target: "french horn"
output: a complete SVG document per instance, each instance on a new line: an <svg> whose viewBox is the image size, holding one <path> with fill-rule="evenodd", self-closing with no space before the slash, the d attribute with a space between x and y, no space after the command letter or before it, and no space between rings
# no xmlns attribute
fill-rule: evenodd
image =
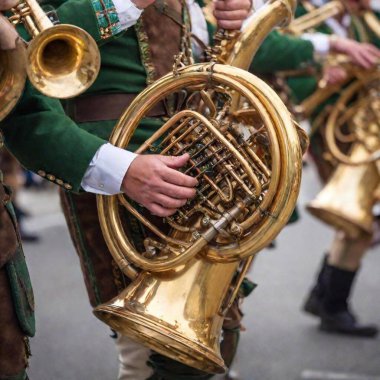
<svg viewBox="0 0 380 380"><path fill-rule="evenodd" d="M166 356L209 373L222 373L226 370L219 347L223 319L236 294L254 255L272 241L286 223L295 206L301 178L302 156L298 134L290 114L276 93L260 79L246 71L255 52L266 35L276 24L290 21L295 5L293 1L273 0L254 15L249 25L242 33L218 31L216 46L209 52L210 62L184 66L178 58L173 71L155 82L140 94L126 110L114 129L110 139L112 144L125 149L144 117L153 106L163 100L174 102L174 110L167 121L136 152L140 154L180 155L186 152L190 155L189 163L182 171L199 179L196 196L174 214L155 223L141 208L122 194L114 196L98 196L98 212L103 234L111 254L122 271L133 280L131 284L114 299L95 308L94 314L114 329ZM141 245L137 247L123 221L126 210L147 233Z"/></svg>
<svg viewBox="0 0 380 380"><path fill-rule="evenodd" d="M55 25L41 8L36 0L22 0L12 11L13 15L9 17L9 21L15 25L22 23L32 38L27 47L20 41L15 50L0 51L1 74L0 79L0 120L4 118L16 104L22 93L27 75L34 87L42 93L50 97L64 99L77 96L88 89L96 79L100 68L100 55L95 41L87 32L76 26L63 24Z"/></svg>
<svg viewBox="0 0 380 380"><path fill-rule="evenodd" d="M371 234L373 223L373 207L380 199L380 72L374 70L373 74L368 72L345 88L328 117L325 134L327 146L332 156L339 163L327 184L312 202L306 208L315 216L338 229L343 230L350 238L355 238L364 233ZM341 149L342 144L350 144L348 152Z"/></svg>

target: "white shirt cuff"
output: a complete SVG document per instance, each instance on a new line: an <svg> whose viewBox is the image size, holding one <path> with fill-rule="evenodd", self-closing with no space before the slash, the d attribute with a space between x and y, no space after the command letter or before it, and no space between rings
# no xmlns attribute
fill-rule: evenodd
<svg viewBox="0 0 380 380"><path fill-rule="evenodd" d="M326 55L329 53L330 49L330 43L328 35L321 33L305 33L301 35L302 39L310 41L313 45L315 53L319 55Z"/></svg>
<svg viewBox="0 0 380 380"><path fill-rule="evenodd" d="M101 146L95 154L89 165L81 182L81 186L85 191L98 194L107 195L112 195L120 193L123 179L131 163L138 156L136 154L114 146L108 143Z"/></svg>
<svg viewBox="0 0 380 380"><path fill-rule="evenodd" d="M143 10L136 7L136 5L130 0L113 0L114 5L118 14L121 29L123 30L128 28L134 25L142 14Z"/></svg>

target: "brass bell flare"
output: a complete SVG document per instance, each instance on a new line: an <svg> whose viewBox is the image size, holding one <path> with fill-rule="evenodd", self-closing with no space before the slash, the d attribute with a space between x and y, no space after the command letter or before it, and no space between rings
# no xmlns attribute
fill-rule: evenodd
<svg viewBox="0 0 380 380"><path fill-rule="evenodd" d="M180 271L158 275L143 271L134 282L111 301L95 308L94 313L97 317L117 331L128 336L159 353L198 369L210 373L224 373L226 369L219 349L223 319L224 300L230 289L230 284L239 265L237 262L226 264L213 263L200 258L196 258L186 265L186 268Z"/></svg>
<svg viewBox="0 0 380 380"><path fill-rule="evenodd" d="M0 121L4 119L10 112L13 109L21 95L23 90L26 77L26 73L25 68L26 64L25 57L25 47L22 42L18 42L15 49L4 51L0 51Z"/></svg>
<svg viewBox="0 0 380 380"><path fill-rule="evenodd" d="M372 234L373 218L372 209L376 199L370 194L374 194L380 182L380 176L375 163L357 166L353 166L341 164L336 169L328 183L312 202L307 206L309 212L326 223L344 231L350 238L356 238L363 233ZM352 151L351 156L352 160L358 160L369 155L363 146L356 144Z"/></svg>
<svg viewBox="0 0 380 380"><path fill-rule="evenodd" d="M31 42L27 50L27 61L28 59L27 71L29 79L34 86L42 93L50 97L65 99L77 96L87 90L94 82L98 74L100 67L100 59L98 49L96 43L89 34L82 29L72 25L61 24L53 26L45 30L36 36Z"/></svg>

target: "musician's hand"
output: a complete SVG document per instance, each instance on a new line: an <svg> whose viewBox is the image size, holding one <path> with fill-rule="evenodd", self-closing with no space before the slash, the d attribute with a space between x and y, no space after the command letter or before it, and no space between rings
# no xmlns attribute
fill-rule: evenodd
<svg viewBox="0 0 380 380"><path fill-rule="evenodd" d="M248 17L252 10L252 4L250 0L215 0L214 15L217 20L218 27L225 29L232 30L236 30L240 29L245 19Z"/></svg>
<svg viewBox="0 0 380 380"><path fill-rule="evenodd" d="M155 2L155 0L132 0L136 7L140 9L144 9Z"/></svg>
<svg viewBox="0 0 380 380"><path fill-rule="evenodd" d="M343 67L337 66L328 66L324 68L324 71L322 80L324 80L326 84L334 85L344 81L347 77L347 73L345 69Z"/></svg>
<svg viewBox="0 0 380 380"><path fill-rule="evenodd" d="M0 0L0 11L7 10L11 8L16 6L19 2L19 0Z"/></svg>
<svg viewBox="0 0 380 380"><path fill-rule="evenodd" d="M163 217L173 215L177 209L185 204L187 200L194 197L196 192L194 188L198 182L195 178L184 174L178 171L180 167L184 166L189 159L189 155L186 154L181 156L175 157L155 155L140 155L133 160L123 180L122 186L122 190L132 199L146 207L152 214Z"/></svg>
<svg viewBox="0 0 380 380"><path fill-rule="evenodd" d="M330 45L331 50L340 53L348 55L351 58L352 62L366 69L370 69L374 67L379 61L380 57L380 50L372 44L365 43L361 43L350 39L344 38L335 38L331 40Z"/></svg>

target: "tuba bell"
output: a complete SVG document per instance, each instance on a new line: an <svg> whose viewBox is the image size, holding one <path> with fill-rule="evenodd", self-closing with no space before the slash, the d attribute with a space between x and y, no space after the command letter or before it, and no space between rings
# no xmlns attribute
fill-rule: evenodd
<svg viewBox="0 0 380 380"><path fill-rule="evenodd" d="M290 114L276 93L260 79L242 69L248 67L254 53L267 33L278 23L290 20L295 6L293 1L273 0L257 12L246 29L241 33L219 30L216 36L217 43L209 52L211 62L187 65L178 56L173 71L155 82L140 94L125 111L112 133L111 144L125 148L149 109L159 102L167 99L174 100L174 110L165 124L140 146L136 153L151 153L176 156L187 152L191 157L183 172L198 178L197 195L172 216L155 222L124 195L110 196L98 196L98 212L103 234L112 255L121 270L132 280L131 284L114 299L95 308L94 314L114 329L168 357L207 372L222 373L226 370L219 348L221 329L225 314L232 302L254 255L272 241L286 223L294 208L299 189L302 164L302 155L298 134ZM124 223L125 212L148 233L137 246L132 241Z"/></svg>
<svg viewBox="0 0 380 380"><path fill-rule="evenodd" d="M26 49L22 42L17 43L17 49L0 52L1 71L0 76L0 120L4 118L16 104L22 93L27 75L31 83L42 93L50 97L64 99L77 96L88 89L96 79L100 68L100 55L96 43L88 33L79 27L63 24L55 25L39 6L37 0L22 0L12 11L13 15L9 17L9 21L15 25L23 23L32 40Z"/></svg>
<svg viewBox="0 0 380 380"><path fill-rule="evenodd" d="M312 214L328 224L342 230L351 238L355 238L364 233L371 234L373 222L373 207L380 199L380 100L380 73L376 71L366 75L350 84L342 93L335 106L328 117L325 134L327 146L332 156L339 164L325 187L307 207ZM351 144L348 153L341 150L338 142ZM342 128L349 128L345 133Z"/></svg>

